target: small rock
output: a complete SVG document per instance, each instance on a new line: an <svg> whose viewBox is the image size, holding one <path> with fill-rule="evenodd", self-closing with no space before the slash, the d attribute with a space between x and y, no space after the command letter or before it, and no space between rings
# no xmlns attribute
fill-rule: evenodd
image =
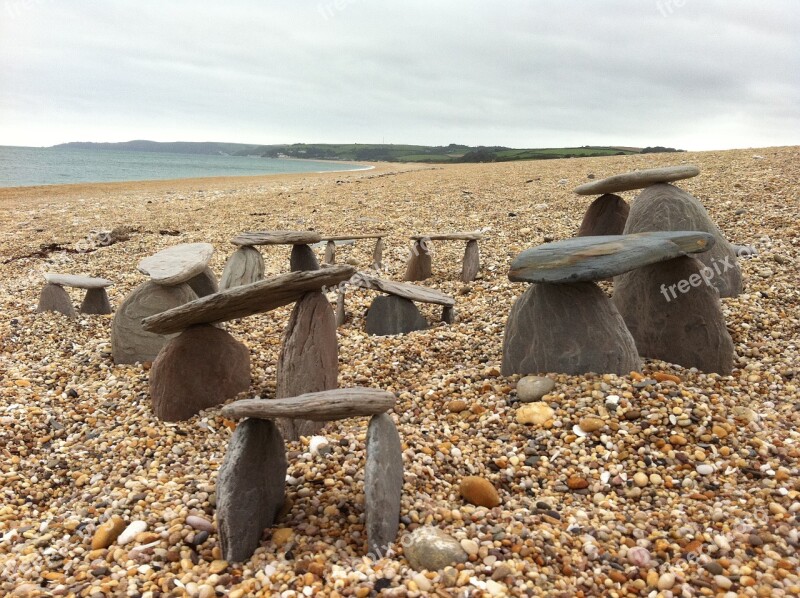
<svg viewBox="0 0 800 598"><path fill-rule="evenodd" d="M475 505L490 508L498 506L501 502L498 492L492 484L486 479L476 476L468 476L463 479L460 486L460 492L463 498L468 502Z"/></svg>
<svg viewBox="0 0 800 598"><path fill-rule="evenodd" d="M143 521L132 521L117 538L117 543L122 546L127 544L136 539L137 535L143 532L147 529L147 524Z"/></svg>
<svg viewBox="0 0 800 598"><path fill-rule="evenodd" d="M651 554L647 548L639 546L634 546L629 549L627 553L627 558L628 562L638 567L648 567L651 562Z"/></svg>
<svg viewBox="0 0 800 598"><path fill-rule="evenodd" d="M208 532L213 532L213 526L211 522L206 519L199 516L193 515L188 515L185 520L186 524L195 529Z"/></svg>
<svg viewBox="0 0 800 598"><path fill-rule="evenodd" d="M212 562L209 567L209 572L213 574L217 574L221 573L226 570L228 566L228 562L225 560L217 559Z"/></svg>
<svg viewBox="0 0 800 598"><path fill-rule="evenodd" d="M418 571L425 569L433 571L437 571L454 564L461 563L467 561L467 555L459 542L438 528L426 526L415 529L403 543L405 556L413 568Z"/></svg>
<svg viewBox="0 0 800 598"><path fill-rule="evenodd" d="M707 476L713 474L715 470L714 466L710 464L705 463L701 463L696 466L696 470L699 475Z"/></svg>
<svg viewBox="0 0 800 598"><path fill-rule="evenodd" d="M555 387L555 383L552 379L545 377L533 376L529 375L521 378L517 384L517 395L520 401L524 403L529 403L540 400L544 395L548 393Z"/></svg>
<svg viewBox="0 0 800 598"><path fill-rule="evenodd" d="M727 577L723 575L719 574L714 576L714 581L717 586L721 589L726 590L730 589L732 586L732 581Z"/></svg>
<svg viewBox="0 0 800 598"><path fill-rule="evenodd" d="M580 420L579 423L580 428L585 432L589 433L597 431L605 426L605 422L601 418L595 417L585 417Z"/></svg>
<svg viewBox="0 0 800 598"><path fill-rule="evenodd" d="M468 408L467 402L461 399L457 399L447 402L446 408L451 412L456 413L460 413L464 411Z"/></svg>
<svg viewBox="0 0 800 598"><path fill-rule="evenodd" d="M98 527L92 539L91 546L93 550L101 549L109 547L119 536L125 528L124 520L120 517L115 515Z"/></svg>
<svg viewBox="0 0 800 598"><path fill-rule="evenodd" d="M641 488L647 486L649 482L649 478L644 472L638 472L633 476L633 480L636 485Z"/></svg>
<svg viewBox="0 0 800 598"><path fill-rule="evenodd" d="M280 546L287 543L292 538L294 533L291 528L278 528L273 532L272 537L272 541L276 546Z"/></svg>
<svg viewBox="0 0 800 598"><path fill-rule="evenodd" d="M657 588L660 590L670 590L674 585L676 580L674 574L670 573L663 573L659 578L657 584Z"/></svg>
<svg viewBox="0 0 800 598"><path fill-rule="evenodd" d="M464 539L459 543L464 550L469 556L477 555L479 551L479 545L476 541L469 539Z"/></svg>
<svg viewBox="0 0 800 598"><path fill-rule="evenodd" d="M547 403L541 402L535 402L522 405L516 412L516 418L519 424L532 424L541 426L553 418L555 412Z"/></svg>
<svg viewBox="0 0 800 598"><path fill-rule="evenodd" d="M567 481L567 485L569 489L574 490L578 490L582 489L587 488L589 484L588 480L585 479L579 476L570 476Z"/></svg>

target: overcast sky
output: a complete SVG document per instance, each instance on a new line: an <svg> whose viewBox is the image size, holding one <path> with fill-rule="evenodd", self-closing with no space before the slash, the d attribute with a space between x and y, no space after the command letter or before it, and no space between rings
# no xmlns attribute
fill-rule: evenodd
<svg viewBox="0 0 800 598"><path fill-rule="evenodd" d="M119 141L138 139L260 143L335 142L501 145L516 147L554 147L577 145L664 145L693 150L800 144L800 1L796 0L551 0L287 0L283 1L3 0L0 4L0 145L48 145L69 141Z"/></svg>

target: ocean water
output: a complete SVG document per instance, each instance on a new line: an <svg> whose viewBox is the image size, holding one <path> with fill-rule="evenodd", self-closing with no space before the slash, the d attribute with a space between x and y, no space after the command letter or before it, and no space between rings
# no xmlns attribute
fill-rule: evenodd
<svg viewBox="0 0 800 598"><path fill-rule="evenodd" d="M360 170L368 167L352 163L323 161L280 159L215 155L206 155L104 150L19 147L0 146L0 187L68 184L72 183L105 182L223 176L244 176L251 175Z"/></svg>

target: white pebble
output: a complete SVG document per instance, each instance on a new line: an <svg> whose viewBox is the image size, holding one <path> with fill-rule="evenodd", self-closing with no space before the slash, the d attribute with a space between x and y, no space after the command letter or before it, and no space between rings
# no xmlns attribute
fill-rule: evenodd
<svg viewBox="0 0 800 598"><path fill-rule="evenodd" d="M714 466L710 464L703 463L696 466L697 473L704 476L711 475L715 470Z"/></svg>
<svg viewBox="0 0 800 598"><path fill-rule="evenodd" d="M121 546L125 545L133 541L138 534L144 532L147 528L146 522L142 521L132 521L119 536L117 539L117 543Z"/></svg>

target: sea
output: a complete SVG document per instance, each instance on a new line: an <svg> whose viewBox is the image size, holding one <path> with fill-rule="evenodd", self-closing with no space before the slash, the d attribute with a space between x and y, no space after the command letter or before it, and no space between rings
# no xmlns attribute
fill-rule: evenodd
<svg viewBox="0 0 800 598"><path fill-rule="evenodd" d="M236 176L363 170L369 166L344 162L215 155L188 154L111 150L48 148L0 146L0 187L55 185L78 183L176 179L201 177Z"/></svg>

